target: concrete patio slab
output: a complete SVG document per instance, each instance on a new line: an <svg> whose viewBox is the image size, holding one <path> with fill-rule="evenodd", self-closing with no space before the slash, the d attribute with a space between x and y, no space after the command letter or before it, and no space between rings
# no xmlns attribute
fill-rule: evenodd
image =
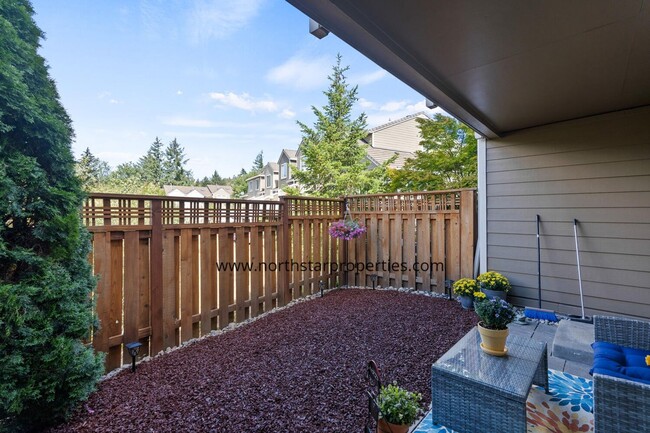
<svg viewBox="0 0 650 433"><path fill-rule="evenodd" d="M562 320L557 327L557 331L553 343L551 352L554 356L565 359L568 361L591 365L593 361L593 350L590 345L594 342L594 325L590 324L566 320Z"/></svg>

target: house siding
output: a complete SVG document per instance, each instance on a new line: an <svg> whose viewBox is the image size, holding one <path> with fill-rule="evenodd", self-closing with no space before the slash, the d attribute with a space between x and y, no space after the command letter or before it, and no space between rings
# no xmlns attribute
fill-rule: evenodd
<svg viewBox="0 0 650 433"><path fill-rule="evenodd" d="M577 218L585 309L588 314L614 314L648 318L650 314L650 132L650 107L614 113L524 130L499 139L488 140L486 149L488 269L503 272L512 282L511 300L518 305L537 306L537 264L535 215L540 214L543 307L566 313L580 313L580 305L573 226L573 219Z"/></svg>
<svg viewBox="0 0 650 433"><path fill-rule="evenodd" d="M295 161L290 160L284 152L283 152L278 160L278 168L279 178L278 187L281 189L291 184L292 184L292 171L291 164L295 164ZM282 172L282 164L287 163L287 177L283 179L281 176Z"/></svg>
<svg viewBox="0 0 650 433"><path fill-rule="evenodd" d="M421 149L420 145L421 137L416 118L413 118L398 124L387 127L377 131L372 134L372 146L376 148L380 148L410 152L414 152Z"/></svg>

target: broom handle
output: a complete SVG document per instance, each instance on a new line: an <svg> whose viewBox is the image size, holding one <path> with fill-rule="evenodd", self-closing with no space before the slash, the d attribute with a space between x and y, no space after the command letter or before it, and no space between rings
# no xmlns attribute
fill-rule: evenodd
<svg viewBox="0 0 650 433"><path fill-rule="evenodd" d="M537 259L538 293L538 305L540 309L542 308L541 291L541 257L540 234L540 216L536 215L537 239Z"/></svg>
<svg viewBox="0 0 650 433"><path fill-rule="evenodd" d="M581 274L580 264L579 251L578 239L577 230L577 223L578 223L577 219L574 219L574 234L576 251L577 263L579 286L581 306L581 311L582 319L585 319L585 315L583 297L583 292Z"/></svg>

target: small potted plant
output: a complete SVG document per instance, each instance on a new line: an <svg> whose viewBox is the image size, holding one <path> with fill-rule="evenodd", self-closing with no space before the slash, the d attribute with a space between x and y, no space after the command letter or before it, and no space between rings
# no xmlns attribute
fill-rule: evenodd
<svg viewBox="0 0 650 433"><path fill-rule="evenodd" d="M473 306L474 297L474 293L479 291L479 287L477 281L473 279L467 278L461 278L453 283L453 291L459 298L462 308L467 309L471 309Z"/></svg>
<svg viewBox="0 0 650 433"><path fill-rule="evenodd" d="M329 232L330 236L334 238L338 238L344 240L349 240L354 239L359 237L366 232L366 227L362 224L355 220L351 219L343 219L345 220L340 220L331 224L329 228Z"/></svg>
<svg viewBox="0 0 650 433"><path fill-rule="evenodd" d="M507 349L505 345L509 331L507 325L513 321L516 315L514 307L503 299L497 298L485 299L475 301L475 310L480 319L478 325L478 331L481 336L481 349L488 354L498 356L502 356L507 353Z"/></svg>
<svg viewBox="0 0 650 433"><path fill-rule="evenodd" d="M494 271L488 271L478 276L477 279L481 289L487 296L489 298L497 297L506 301L507 292L511 289L511 285L506 277L499 273Z"/></svg>
<svg viewBox="0 0 650 433"><path fill-rule="evenodd" d="M407 433L410 425L416 420L421 411L419 404L421 397L420 393L410 392L393 383L386 386L382 387L377 398L377 401L380 412L380 417L377 427L377 433Z"/></svg>

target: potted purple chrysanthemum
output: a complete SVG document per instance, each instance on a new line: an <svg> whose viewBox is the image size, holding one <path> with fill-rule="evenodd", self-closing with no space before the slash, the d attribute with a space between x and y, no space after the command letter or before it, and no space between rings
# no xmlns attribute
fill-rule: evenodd
<svg viewBox="0 0 650 433"><path fill-rule="evenodd" d="M366 227L362 224L357 221L350 219L341 220L331 224L329 228L329 233L333 238L337 238L345 240L349 240L357 238L364 234L366 231Z"/></svg>

